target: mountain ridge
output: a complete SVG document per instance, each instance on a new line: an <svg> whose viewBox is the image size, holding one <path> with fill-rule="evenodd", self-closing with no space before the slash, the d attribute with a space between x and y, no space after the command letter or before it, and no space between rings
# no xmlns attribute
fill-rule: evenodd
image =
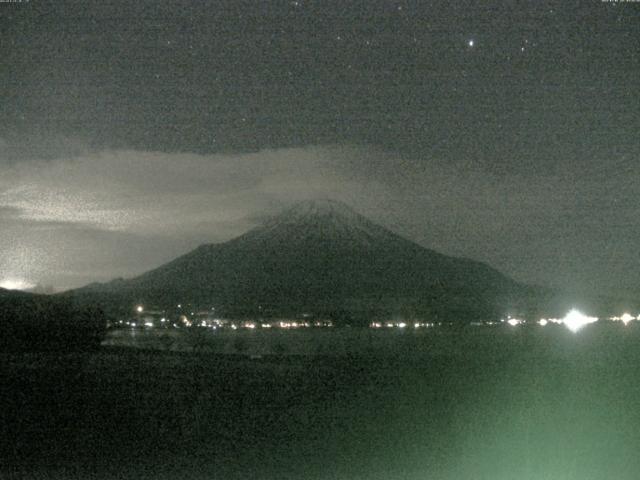
<svg viewBox="0 0 640 480"><path fill-rule="evenodd" d="M465 317L496 316L527 288L482 262L447 256L421 246L369 220L344 203L333 200L313 200L296 204L245 233L224 243L205 244L163 265L130 279L90 285L72 292L79 295L106 294L119 303L142 301L169 306L178 303L213 306L232 315L251 315L267 311L274 315L289 315L309 311L324 314L337 311L358 315L386 314L396 311L442 318L451 314Z"/></svg>

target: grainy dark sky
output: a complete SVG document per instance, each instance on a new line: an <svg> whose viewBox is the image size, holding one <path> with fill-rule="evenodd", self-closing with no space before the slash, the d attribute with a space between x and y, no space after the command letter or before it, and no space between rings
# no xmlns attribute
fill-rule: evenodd
<svg viewBox="0 0 640 480"><path fill-rule="evenodd" d="M640 2L568 1L548 2L274 1L100 1L44 1L0 2L0 285L41 284L63 289L93 281L137 274L203 243L227 240L251 227L264 215L297 200L318 196L342 199L369 217L426 246L446 253L483 260L519 280L574 289L614 292L640 292L640 134Z"/></svg>

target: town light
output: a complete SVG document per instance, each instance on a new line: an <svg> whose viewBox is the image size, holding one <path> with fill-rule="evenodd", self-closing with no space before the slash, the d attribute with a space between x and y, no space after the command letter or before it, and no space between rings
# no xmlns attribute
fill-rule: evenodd
<svg viewBox="0 0 640 480"><path fill-rule="evenodd" d="M599 319L596 317L590 317L583 314L579 311L575 309L573 309L564 317L563 322L567 328L569 328L572 332L576 332L586 325L595 322Z"/></svg>
<svg viewBox="0 0 640 480"><path fill-rule="evenodd" d="M620 318L621 321L626 325L635 318L628 313L624 313Z"/></svg>

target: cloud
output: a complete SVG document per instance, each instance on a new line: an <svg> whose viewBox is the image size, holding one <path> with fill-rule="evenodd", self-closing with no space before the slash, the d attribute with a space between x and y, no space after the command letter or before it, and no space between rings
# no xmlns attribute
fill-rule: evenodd
<svg viewBox="0 0 640 480"><path fill-rule="evenodd" d="M342 162L348 162L353 150L334 147L309 147L278 150L268 150L244 155L204 155L130 151L114 151L52 162L24 162L5 167L0 185L0 206L13 209L25 220L79 224L105 230L144 233L171 234L205 225L217 225L223 229L217 236L224 239L231 223L245 220L256 211L274 209L296 200L317 196L362 197L365 182L359 179L351 179L334 170L332 163L342 151ZM374 180L365 188L371 192L363 197L365 205L368 197L375 195Z"/></svg>
<svg viewBox="0 0 640 480"><path fill-rule="evenodd" d="M7 221L8 222L19 218L22 212L22 209L12 206L0 205L0 219L5 225Z"/></svg>
<svg viewBox="0 0 640 480"><path fill-rule="evenodd" d="M0 166L0 215L5 227L0 233L0 241L4 247L0 267L0 274L63 287L112 276L130 276L156 266L202 243L225 241L249 229L267 215L294 201L315 196L328 196L346 199L369 192L361 198L361 204L376 193L375 189L341 177L333 171L326 157L340 155L340 147L309 147L296 149L268 150L249 154L217 155L176 154L127 150L98 152L73 158L23 161ZM348 161L349 149L343 151L344 161Z"/></svg>
<svg viewBox="0 0 640 480"><path fill-rule="evenodd" d="M592 284L595 275L608 285L632 284L638 277L625 270L624 262L636 261L635 240L640 233L635 207L640 188L633 181L634 164L624 158L598 169L593 162L586 164L584 175L572 171L492 173L471 160L451 164L437 158L408 158L379 149L353 145L333 145L258 151L253 153L205 155L124 150L107 150L66 158L0 163L0 236L0 275L63 288L115 277L135 275L171 259L203 243L222 242L243 233L269 215L298 200L325 196L345 201L370 218L426 246L441 252L485 261L522 281L578 287Z"/></svg>
<svg viewBox="0 0 640 480"><path fill-rule="evenodd" d="M3 163L13 163L28 160L51 160L77 157L89 154L91 150L89 143L81 138L56 134L8 134L0 138L0 165Z"/></svg>

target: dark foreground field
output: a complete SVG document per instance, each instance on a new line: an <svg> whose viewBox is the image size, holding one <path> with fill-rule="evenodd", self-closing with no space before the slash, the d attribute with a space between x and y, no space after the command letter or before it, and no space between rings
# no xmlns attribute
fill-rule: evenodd
<svg viewBox="0 0 640 480"><path fill-rule="evenodd" d="M574 335L561 328L452 332L419 336L409 332L397 336L398 349L372 355L269 356L253 360L239 356L108 347L92 354L3 354L0 369L0 478L48 479L433 479L540 480L637 479L640 471L640 328L636 325L594 325ZM465 345L448 354L443 345Z"/></svg>

